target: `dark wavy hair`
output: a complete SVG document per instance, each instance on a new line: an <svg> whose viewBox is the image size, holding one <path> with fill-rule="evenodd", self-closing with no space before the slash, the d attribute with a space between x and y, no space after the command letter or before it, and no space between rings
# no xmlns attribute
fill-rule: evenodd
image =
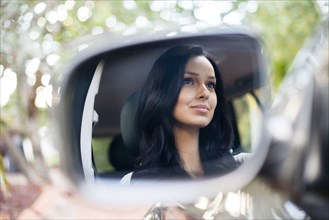
<svg viewBox="0 0 329 220"><path fill-rule="evenodd" d="M175 143L173 131L174 120L173 115L173 111L183 84L183 80L185 71L185 67L190 58L197 56L204 56L209 60L215 71L216 83L215 91L217 96L217 104L213 118L208 126L200 129L199 138L199 150L202 163L212 160L221 158L229 153L233 138L233 131L227 110L228 109L221 74L214 60L201 46L195 45L180 45L171 48L164 52L155 62L142 89L136 116L136 127L139 132L140 148L140 154L137 165L139 170L148 170L148 173L156 173L157 169L166 168L176 169L177 173L185 173Z"/></svg>

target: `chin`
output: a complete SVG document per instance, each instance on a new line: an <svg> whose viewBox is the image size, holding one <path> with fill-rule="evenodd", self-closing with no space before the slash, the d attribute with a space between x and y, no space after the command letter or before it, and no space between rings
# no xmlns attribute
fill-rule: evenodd
<svg viewBox="0 0 329 220"><path fill-rule="evenodd" d="M195 125L199 128L204 128L208 126L210 122L206 121L207 122L200 122Z"/></svg>
<svg viewBox="0 0 329 220"><path fill-rule="evenodd" d="M208 126L210 124L208 123L206 124L200 125L200 128L204 128Z"/></svg>

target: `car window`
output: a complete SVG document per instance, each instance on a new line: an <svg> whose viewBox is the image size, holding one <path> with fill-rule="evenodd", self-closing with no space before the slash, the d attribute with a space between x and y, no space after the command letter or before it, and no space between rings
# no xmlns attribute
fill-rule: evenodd
<svg viewBox="0 0 329 220"><path fill-rule="evenodd" d="M114 166L110 163L108 154L110 145L112 143L113 137L94 137L92 140L92 149L94 160L94 165L97 172L98 173L111 172L115 171L115 170Z"/></svg>
<svg viewBox="0 0 329 220"><path fill-rule="evenodd" d="M252 132L259 128L259 124L263 118L261 109L258 105L254 97L249 93L248 93L236 98L232 101L236 117L237 127L240 138L241 150L245 152L254 152L256 144L254 140L257 140L256 134L258 134L261 132Z"/></svg>

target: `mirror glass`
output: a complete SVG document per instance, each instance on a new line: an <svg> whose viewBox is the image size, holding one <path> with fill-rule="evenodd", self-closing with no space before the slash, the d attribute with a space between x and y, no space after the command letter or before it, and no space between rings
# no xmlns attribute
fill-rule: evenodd
<svg viewBox="0 0 329 220"><path fill-rule="evenodd" d="M232 126L234 137L229 152L239 164L244 164L259 149L257 142L261 134L260 126L263 118L262 105L262 96L266 80L265 61L262 46L256 37L243 32L225 32L221 33L189 34L174 36L166 36L157 38L138 40L131 40L118 46L109 42L98 48L92 48L70 65L66 82L62 87L62 122L67 126L62 131L70 148L65 150L65 155L68 167L74 175L89 182L97 180L115 180L111 182L119 183L123 176L135 170L136 159L139 155L138 136L134 126L135 115L141 89L156 59L169 48L178 45L201 45L213 58L221 74L228 105L228 113ZM216 161L209 160L203 163L204 167L208 166L216 171ZM169 172L165 168L159 172Z"/></svg>

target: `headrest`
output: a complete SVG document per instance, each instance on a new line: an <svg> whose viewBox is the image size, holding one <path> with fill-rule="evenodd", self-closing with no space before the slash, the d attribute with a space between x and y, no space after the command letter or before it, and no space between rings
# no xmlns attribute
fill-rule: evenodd
<svg viewBox="0 0 329 220"><path fill-rule="evenodd" d="M118 171L130 170L134 168L134 159L129 153L125 147L122 139L121 135L117 135L119 136L115 136L110 145L109 150L109 158L111 163L115 168Z"/></svg>
<svg viewBox="0 0 329 220"><path fill-rule="evenodd" d="M135 157L139 155L139 141L136 128L135 125L135 118L139 101L140 93L140 91L136 91L128 98L122 108L120 116L120 122L121 130L123 141L125 145L128 152Z"/></svg>

